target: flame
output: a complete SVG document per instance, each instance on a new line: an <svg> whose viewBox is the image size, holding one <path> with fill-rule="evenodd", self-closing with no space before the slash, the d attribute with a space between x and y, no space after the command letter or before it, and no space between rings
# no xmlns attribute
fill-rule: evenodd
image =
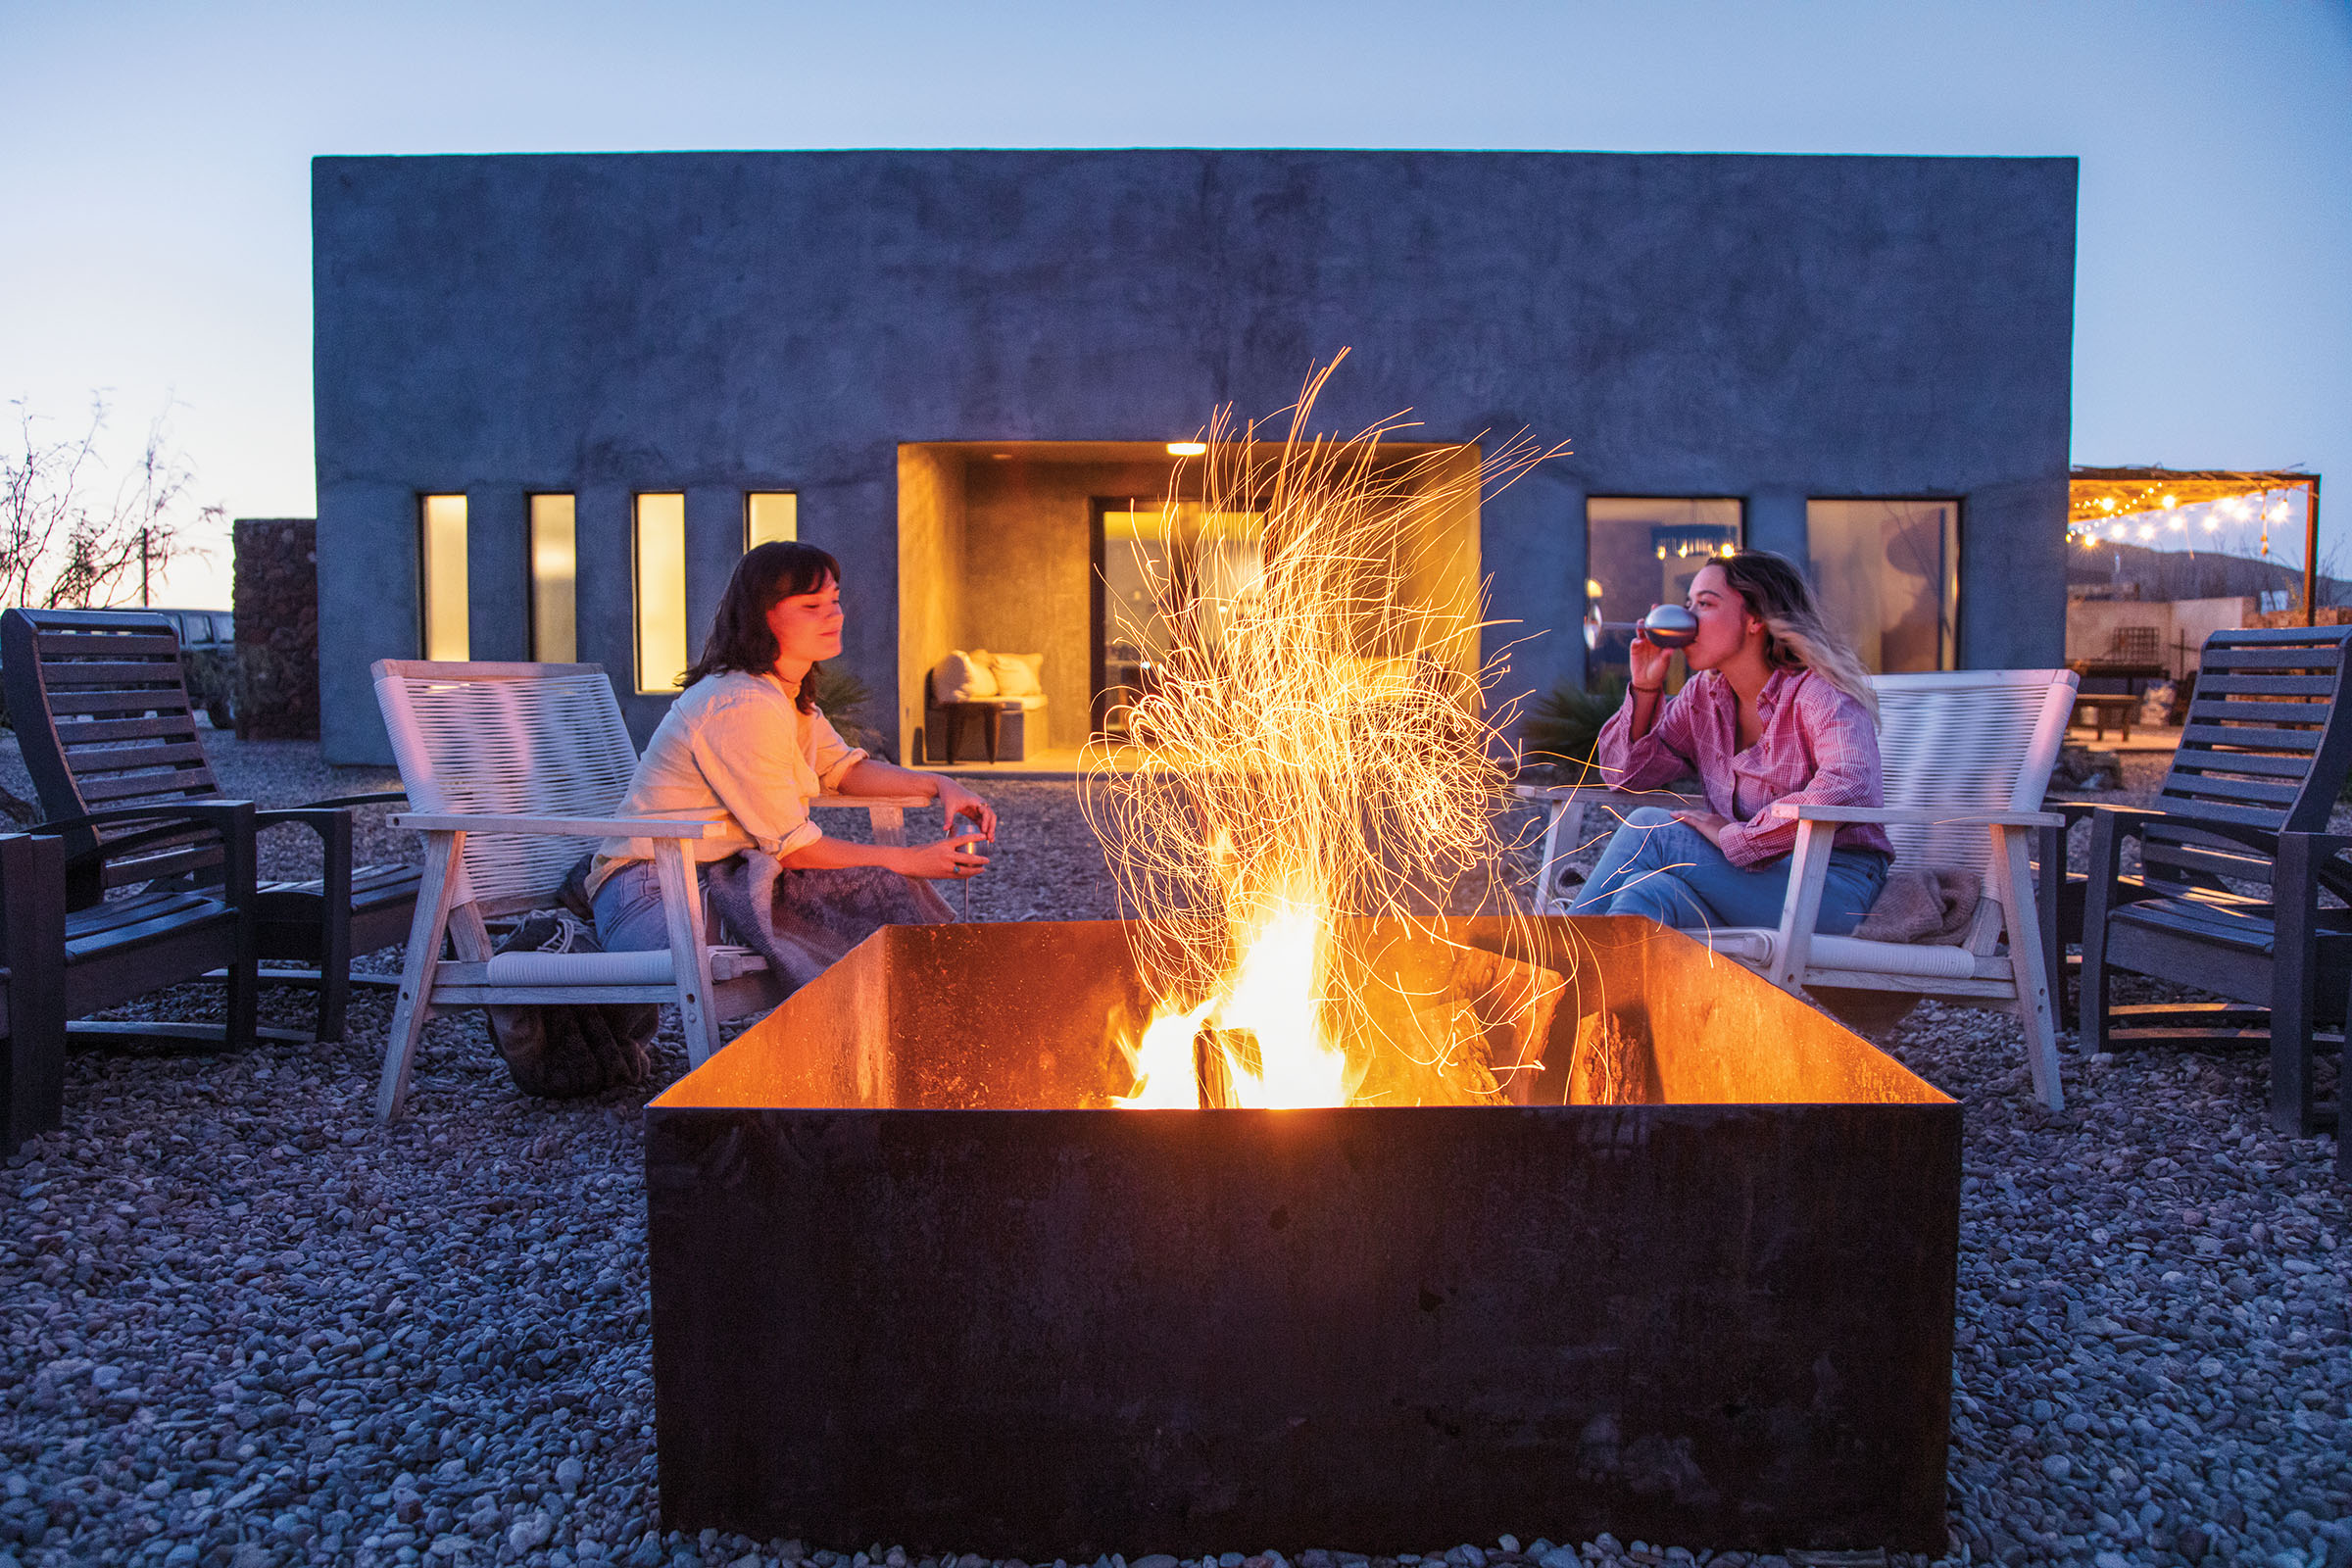
<svg viewBox="0 0 2352 1568"><path fill-rule="evenodd" d="M1230 411L1220 411L1197 466L1203 498L1180 503L1173 482L1159 525L1164 554L1138 562L1154 600L1144 623L1121 630L1151 655L1154 679L1129 710L1131 750L1095 746L1083 802L1130 910L1138 964L1157 1001L1150 1023L1125 1048L1139 1082L1122 1107L1283 1107L1348 1103L1376 1077L1374 1096L1467 1101L1494 1093L1494 1078L1470 1054L1475 1041L1376 1026L1427 999L1399 995L1397 1006L1372 1006L1370 992L1396 984L1359 950L1366 921L1406 921L1436 935L1431 916L1473 908L1517 913L1495 875L1505 854L1496 823L1509 799L1498 714L1482 711L1493 666L1479 664L1480 600L1444 541L1485 486L1554 455L1520 437L1481 464L1460 447L1399 458L1378 451L1400 417L1343 442L1307 432L1310 410L1338 358L1307 381L1285 440L1266 451L1252 423L1235 441ZM1378 1072L1382 1054L1408 1058L1409 1071ZM1252 514L1262 519L1254 541L1230 523Z"/></svg>

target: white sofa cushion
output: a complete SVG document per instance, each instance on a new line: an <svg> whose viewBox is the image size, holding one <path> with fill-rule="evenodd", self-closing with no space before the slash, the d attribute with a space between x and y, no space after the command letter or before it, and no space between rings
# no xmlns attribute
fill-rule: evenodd
<svg viewBox="0 0 2352 1568"><path fill-rule="evenodd" d="M999 696L998 683L988 655L983 651L966 652L958 650L948 654L933 667L930 678L934 702L948 704L990 699Z"/></svg>

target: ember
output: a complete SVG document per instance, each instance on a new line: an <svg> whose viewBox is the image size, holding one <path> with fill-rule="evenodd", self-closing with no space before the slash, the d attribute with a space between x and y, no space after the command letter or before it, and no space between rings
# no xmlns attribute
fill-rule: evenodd
<svg viewBox="0 0 2352 1568"><path fill-rule="evenodd" d="M1498 1098L1502 1078L1541 1064L1494 1061L1483 1051L1489 1028L1435 993L1414 996L1361 949L1368 921L1404 920L1438 943L1435 913L1512 913L1493 875L1504 853L1494 827L1507 796L1503 743L1484 710L1476 611L1416 596L1428 519L1550 456L1522 437L1469 469L1441 454L1384 463L1379 444L1401 423L1391 420L1343 443L1307 433L1313 405L1337 359L1304 388L1282 443L1264 445L1222 413L1171 488L1160 527L1170 554L1138 564L1153 595L1152 616L1172 638L1129 718L1120 766L1099 749L1085 803L1136 922L1137 960L1153 985L1156 1007L1139 1035L1123 1039L1138 1081L1117 1102L1131 1108L1459 1103ZM1209 536L1263 510L1251 566L1209 569ZM1546 988L1523 982L1511 995L1533 1007ZM1195 475L1206 499L1196 505L1176 498Z"/></svg>

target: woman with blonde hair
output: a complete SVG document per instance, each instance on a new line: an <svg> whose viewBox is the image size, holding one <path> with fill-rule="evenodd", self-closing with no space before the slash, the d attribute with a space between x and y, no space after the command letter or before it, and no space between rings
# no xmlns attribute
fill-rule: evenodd
<svg viewBox="0 0 2352 1568"><path fill-rule="evenodd" d="M1636 635L1627 699L1599 735L1596 762L1611 787L1638 792L1696 774L1710 808L1704 811L1639 808L1625 815L1570 912L1642 914L1682 929L1779 924L1797 824L1766 813L1778 802L1877 808L1884 805L1884 782L1876 733L1876 704L1868 674L1845 641L1824 622L1807 581L1791 563L1769 552L1741 550L1704 566L1691 581L1686 604L1698 619L1697 637L1684 652L1693 675L1671 700L1662 693L1671 652ZM1893 856L1889 841L1876 824L1852 823L1838 828L1816 929L1835 936L1851 933L1882 890Z"/></svg>

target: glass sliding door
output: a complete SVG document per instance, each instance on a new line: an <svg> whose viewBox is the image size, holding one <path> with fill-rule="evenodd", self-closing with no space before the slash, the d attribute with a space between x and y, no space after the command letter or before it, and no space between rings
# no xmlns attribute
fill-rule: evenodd
<svg viewBox="0 0 2352 1568"><path fill-rule="evenodd" d="M1192 638L1216 648L1256 611L1264 576L1261 512L1208 512L1198 502L1182 502L1170 508L1150 500L1099 499L1094 503L1094 728L1099 734L1125 736L1129 710L1155 687L1155 670L1173 645Z"/></svg>
<svg viewBox="0 0 2352 1568"><path fill-rule="evenodd" d="M1848 499L1810 501L1807 508L1809 567L1827 619L1851 639L1865 665L1875 673L1921 672L1956 668L1957 555L1958 503L1950 500Z"/></svg>

